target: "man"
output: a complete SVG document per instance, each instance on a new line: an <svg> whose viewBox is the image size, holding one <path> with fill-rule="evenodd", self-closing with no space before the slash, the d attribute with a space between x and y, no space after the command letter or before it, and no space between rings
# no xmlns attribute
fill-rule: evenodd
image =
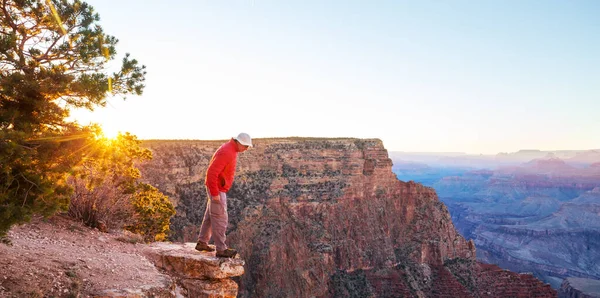
<svg viewBox="0 0 600 298"><path fill-rule="evenodd" d="M234 180L237 158L237 153L246 151L248 147L252 147L252 141L249 135L245 133L241 133L235 138L233 138L219 147L212 157L207 170L205 182L208 198L207 205L202 224L197 244L195 248L200 251L214 251L215 249L209 246L208 243L212 236L217 251L215 256L219 257L234 258L238 252L234 249L228 248L225 243L226 237L225 233L228 225L227 202L226 193L230 188Z"/></svg>

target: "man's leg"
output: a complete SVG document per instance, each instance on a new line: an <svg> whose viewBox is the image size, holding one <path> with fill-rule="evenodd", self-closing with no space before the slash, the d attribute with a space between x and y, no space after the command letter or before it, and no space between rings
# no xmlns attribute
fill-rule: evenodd
<svg viewBox="0 0 600 298"><path fill-rule="evenodd" d="M207 188L207 197L208 197L202 224L198 238L198 243L195 249L202 251L212 251L215 250L207 245L210 239L212 234L212 230L211 226L212 226L211 218L210 214L211 206L210 194Z"/></svg>
<svg viewBox="0 0 600 298"><path fill-rule="evenodd" d="M220 198L220 202L210 202L210 221L213 235L213 238L217 251L222 251L227 249L227 245L225 244L226 238L226 231L228 223L227 202L226 194L223 192L219 193Z"/></svg>

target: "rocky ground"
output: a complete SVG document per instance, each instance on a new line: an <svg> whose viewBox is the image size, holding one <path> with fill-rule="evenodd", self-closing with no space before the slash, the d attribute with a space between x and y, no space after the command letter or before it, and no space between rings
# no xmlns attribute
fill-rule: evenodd
<svg viewBox="0 0 600 298"><path fill-rule="evenodd" d="M123 232L114 232L104 233L87 227L80 223L64 217L57 216L50 219L35 218L29 224L13 227L7 238L13 243L9 245L0 243L0 297L90 297L113 292L124 292L133 293L152 288L168 288L172 279L158 271L154 265L143 256L141 251L145 246L137 236Z"/></svg>

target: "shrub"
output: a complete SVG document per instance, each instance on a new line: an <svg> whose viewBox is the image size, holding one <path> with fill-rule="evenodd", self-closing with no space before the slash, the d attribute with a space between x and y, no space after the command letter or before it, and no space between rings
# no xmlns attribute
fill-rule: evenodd
<svg viewBox="0 0 600 298"><path fill-rule="evenodd" d="M175 208L166 195L162 194L159 190L152 186L147 184L141 184L140 190L134 194L131 200L134 212L133 223L125 227L130 231L144 236L144 240L148 242L155 241L163 241L168 236L171 216L175 215Z"/></svg>
<svg viewBox="0 0 600 298"><path fill-rule="evenodd" d="M174 208L168 197L152 186L138 181L141 177L140 171L134 166L135 162L153 158L150 151L139 147L140 141L134 136L127 133L118 135L115 140L99 139L94 155L89 156L68 181L73 188L69 209L69 215L82 221L89 226L101 229L120 229L125 228L135 233L141 234L146 241L164 240L169 231L170 218L175 214Z"/></svg>

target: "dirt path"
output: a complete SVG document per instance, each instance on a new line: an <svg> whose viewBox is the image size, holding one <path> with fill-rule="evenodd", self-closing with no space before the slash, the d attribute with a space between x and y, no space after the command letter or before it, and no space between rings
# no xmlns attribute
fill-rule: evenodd
<svg viewBox="0 0 600 298"><path fill-rule="evenodd" d="M34 219L31 223L15 227L8 234L13 245L0 244L0 297L89 297L106 290L133 290L151 287L164 287L170 284L170 278L160 273L140 252L144 244L135 244L141 238L125 233L104 233L86 227L80 223L61 217L55 217L51 219Z"/></svg>

